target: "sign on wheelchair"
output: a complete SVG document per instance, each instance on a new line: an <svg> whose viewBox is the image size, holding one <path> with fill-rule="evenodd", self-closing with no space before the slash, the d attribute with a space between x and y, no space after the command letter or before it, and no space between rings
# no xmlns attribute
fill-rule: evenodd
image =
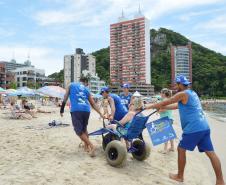
<svg viewBox="0 0 226 185"><path fill-rule="evenodd" d="M157 120L153 121L149 123L146 123L146 127L150 136L152 143L155 146L164 143L168 141L176 138L176 134L172 126L173 120L168 118L169 117L164 117Z"/></svg>

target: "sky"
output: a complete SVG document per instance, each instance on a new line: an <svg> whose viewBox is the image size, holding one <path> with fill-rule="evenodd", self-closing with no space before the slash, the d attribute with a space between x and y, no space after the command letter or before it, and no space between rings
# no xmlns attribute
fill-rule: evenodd
<svg viewBox="0 0 226 185"><path fill-rule="evenodd" d="M125 16L131 20L138 11L139 3L142 12L150 21L150 28L157 29L161 27L167 28L182 34L191 40L208 48L226 55L226 0L131 0L0 0L0 60L9 61L14 57L18 63L23 63L29 56L32 64L41 69L45 69L47 75L60 70L63 68L63 57L67 54L73 54L76 48L83 48L86 54L109 46L110 38L110 24L117 22L118 18L123 10Z"/></svg>

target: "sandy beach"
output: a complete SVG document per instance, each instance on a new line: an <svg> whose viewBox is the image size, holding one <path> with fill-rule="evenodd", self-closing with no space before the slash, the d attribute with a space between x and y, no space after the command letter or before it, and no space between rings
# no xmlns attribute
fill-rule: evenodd
<svg viewBox="0 0 226 185"><path fill-rule="evenodd" d="M152 146L152 151L150 156L145 162L141 162L134 160L129 153L127 163L123 168L114 168L107 164L101 144L102 140L101 137L92 137L91 140L97 147L97 156L93 159L78 146L80 142L76 136L71 125L70 115L67 108L63 118L60 118L57 108L44 107L57 112L49 114L38 114L39 118L35 118L31 120L13 120L8 118L7 110L0 110L0 185L84 185L103 185L107 184L116 185L122 184L127 185L169 185L180 184L168 179L168 172L176 172L177 168L177 152L172 152L166 155L159 152L164 146L153 147L150 142L148 134L146 130L144 132L145 140ZM209 170L209 162L203 154L196 152L187 152L187 162L184 185L214 185L214 177L211 167ZM224 132L226 127L223 123L219 124L214 120L211 119L211 125L213 137L213 141L217 152L221 158L225 174L226 159L225 158L226 150L223 143L226 141ZM89 127L89 132L93 131L101 127L102 123L98 118L98 115L93 111L90 118ZM70 124L71 126L48 129L48 123L54 119ZM181 134L177 111L175 111L175 122L174 126L179 137ZM156 115L151 119L157 119ZM177 138L176 146L179 140Z"/></svg>

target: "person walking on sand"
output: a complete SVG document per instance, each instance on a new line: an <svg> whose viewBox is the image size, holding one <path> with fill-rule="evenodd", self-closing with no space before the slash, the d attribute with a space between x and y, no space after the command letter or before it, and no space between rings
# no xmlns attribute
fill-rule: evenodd
<svg viewBox="0 0 226 185"><path fill-rule="evenodd" d="M89 139L87 130L88 122L90 114L90 105L92 106L95 111L99 113L102 118L103 116L100 111L93 98L90 92L86 86L88 86L88 79L84 77L81 77L79 83L71 83L67 89L62 103L60 112L61 116L63 116L64 110L65 105L68 99L69 96L70 98L71 107L70 109L73 127L75 132L80 138L84 143L84 149L89 152L90 152L90 156L93 157L95 156L95 148L94 146Z"/></svg>
<svg viewBox="0 0 226 185"><path fill-rule="evenodd" d="M177 174L169 174L169 177L173 180L181 182L185 181L184 180L184 172L186 161L186 150L193 151L197 145L199 152L205 152L212 164L216 177L216 185L225 185L222 172L220 160L214 151L210 136L210 129L206 118L203 112L199 98L196 92L188 88L191 83L185 76L181 75L176 77L176 87L179 92L172 97L159 103L149 105L144 109L179 109L180 118L181 122L182 129L183 131L182 138L178 146L178 170Z"/></svg>

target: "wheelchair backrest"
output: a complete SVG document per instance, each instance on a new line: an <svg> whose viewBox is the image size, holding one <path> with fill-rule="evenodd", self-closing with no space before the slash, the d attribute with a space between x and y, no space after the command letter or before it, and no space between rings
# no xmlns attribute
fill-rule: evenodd
<svg viewBox="0 0 226 185"><path fill-rule="evenodd" d="M145 125L149 117L140 115L136 115L133 119L129 127L128 128L127 135L124 137L127 139L133 139L138 137L142 132L145 127Z"/></svg>

